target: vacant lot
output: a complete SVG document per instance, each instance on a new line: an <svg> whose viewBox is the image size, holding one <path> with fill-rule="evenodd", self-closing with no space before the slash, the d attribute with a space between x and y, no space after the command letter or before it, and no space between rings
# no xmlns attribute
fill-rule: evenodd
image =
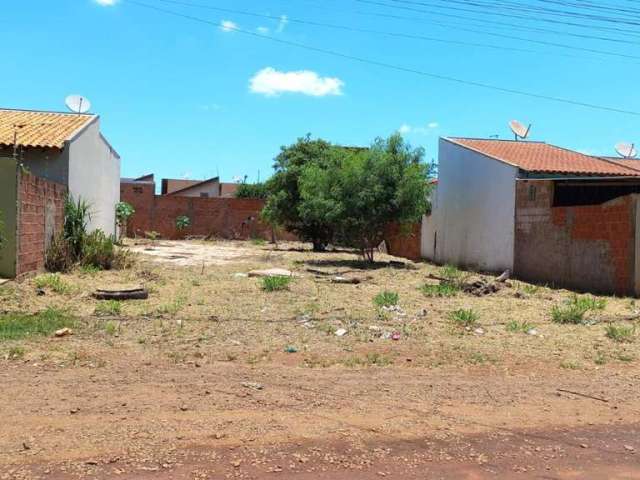
<svg viewBox="0 0 640 480"><path fill-rule="evenodd" d="M82 271L56 276L44 275L0 286L0 400L4 422L0 434L0 478L270 478L371 478L404 476L410 478L640 478L638 466L640 407L638 396L640 345L636 330L640 309L632 299L582 296L511 280L496 293L478 297L457 289L483 277L380 255L378 264L368 268L351 252L312 253L299 244L266 245L235 242L165 242L134 246L140 257L132 270L106 272ZM96 288L140 283L150 291L150 299L121 302L95 301L90 295ZM245 275L253 269L284 268L293 272L293 279L268 282ZM55 338L54 330L70 327L74 334ZM335 276L360 280L359 284L333 282Z"/></svg>

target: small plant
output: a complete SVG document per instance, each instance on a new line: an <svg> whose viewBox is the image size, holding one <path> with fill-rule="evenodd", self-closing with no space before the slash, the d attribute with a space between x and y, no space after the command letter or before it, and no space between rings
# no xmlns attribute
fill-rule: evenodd
<svg viewBox="0 0 640 480"><path fill-rule="evenodd" d="M455 326L463 328L471 328L476 327L478 323L479 315L471 309L459 309L449 313L449 319Z"/></svg>
<svg viewBox="0 0 640 480"><path fill-rule="evenodd" d="M70 292L71 288L69 284L65 282L63 278L57 273L50 273L37 276L34 281L36 287L40 289L49 289L56 293L61 294L65 294Z"/></svg>
<svg viewBox="0 0 640 480"><path fill-rule="evenodd" d="M575 295L565 302L565 306L554 306L551 313L552 319L555 323L566 324L580 324L584 323L584 317L587 312L594 310L601 310L605 308L606 304L606 300L602 299L598 299L589 296L579 297Z"/></svg>
<svg viewBox="0 0 640 480"><path fill-rule="evenodd" d="M520 322L516 320L512 320L506 324L506 330L513 333L526 333L535 328L535 325L528 323L530 322L524 321Z"/></svg>
<svg viewBox="0 0 640 480"><path fill-rule="evenodd" d="M64 211L64 238L68 244L69 250L74 262L80 259L82 254L82 249L86 235L87 227L87 223L90 219L90 208L88 203L79 198L75 203L72 196L69 194L65 200Z"/></svg>
<svg viewBox="0 0 640 480"><path fill-rule="evenodd" d="M460 290L458 286L450 283L442 283L438 284L426 284L419 288L425 296L430 297L452 297L458 294Z"/></svg>
<svg viewBox="0 0 640 480"><path fill-rule="evenodd" d="M127 230L128 222L131 217L135 212L133 206L126 202L119 202L116 206L116 218L118 225L120 229L120 238L123 238L127 236Z"/></svg>
<svg viewBox="0 0 640 480"><path fill-rule="evenodd" d="M119 325L115 322L109 322L105 323L104 328L105 333L111 336L113 336L117 334L119 329Z"/></svg>
<svg viewBox="0 0 640 480"><path fill-rule="evenodd" d="M185 230L191 226L191 221L189 217L183 215L178 217L177 216L175 223L177 231L181 231Z"/></svg>
<svg viewBox="0 0 640 480"><path fill-rule="evenodd" d="M18 360L23 358L26 352L24 347L22 346L16 345L18 346L12 346L9 350L7 354L8 359L11 360Z"/></svg>
<svg viewBox="0 0 640 480"><path fill-rule="evenodd" d="M540 288L539 286L531 284L522 284L521 287L523 292L528 295L533 296L539 292Z"/></svg>
<svg viewBox="0 0 640 480"><path fill-rule="evenodd" d="M635 326L631 326L619 325L611 324L606 327L606 336L612 340L621 343L628 343L633 342L636 332Z"/></svg>
<svg viewBox="0 0 640 480"><path fill-rule="evenodd" d="M164 314L173 316L177 314L183 307L186 302L186 298L182 295L179 295L173 302L161 305L158 307L157 312L160 314Z"/></svg>
<svg viewBox="0 0 640 480"><path fill-rule="evenodd" d="M117 316L121 314L122 305L120 301L114 300L106 300L108 301L103 301L97 304L95 308L95 315L100 316Z"/></svg>
<svg viewBox="0 0 640 480"><path fill-rule="evenodd" d="M49 246L45 254L45 269L50 272L61 273L68 272L74 264L75 260L68 242L65 238L64 234L60 234L53 237Z"/></svg>
<svg viewBox="0 0 640 480"><path fill-rule="evenodd" d="M289 286L293 278L289 276L270 276L262 278L262 287L264 291L271 292L285 290L289 289Z"/></svg>
<svg viewBox="0 0 640 480"><path fill-rule="evenodd" d="M82 265L95 267L104 270L109 270L113 268L114 260L116 256L116 249L113 237L107 236L102 230L96 230L86 236L83 244L81 261Z"/></svg>
<svg viewBox="0 0 640 480"><path fill-rule="evenodd" d="M383 291L374 297L373 301L376 306L381 307L385 307L394 306L399 303L399 297L398 293L390 291Z"/></svg>
<svg viewBox="0 0 640 480"><path fill-rule="evenodd" d="M43 336L51 335L55 331L66 327L70 328L75 325L75 320L65 312L57 309L49 308L34 315L16 314L8 314L0 315L0 341L5 340L17 340L36 335Z"/></svg>
<svg viewBox="0 0 640 480"><path fill-rule="evenodd" d="M460 282L464 275L458 268L452 265L444 265L440 270L440 276L445 279L445 282L451 284L456 285Z"/></svg>
<svg viewBox="0 0 640 480"><path fill-rule="evenodd" d="M258 246L262 246L266 244L266 242L264 239L256 237L255 237L251 239L251 243L254 245Z"/></svg>

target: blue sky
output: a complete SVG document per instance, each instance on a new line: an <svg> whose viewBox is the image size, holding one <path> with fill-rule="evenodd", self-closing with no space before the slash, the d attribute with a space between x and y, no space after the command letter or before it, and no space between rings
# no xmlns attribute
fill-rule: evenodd
<svg viewBox="0 0 640 480"><path fill-rule="evenodd" d="M478 82L603 105L640 111L640 98L637 92L638 60L599 55L462 31L450 24L529 38L633 55L636 46L492 26L349 0L195 0L191 2L273 16L269 19L164 3L158 0L138 1L210 21L206 24L153 11L123 0L24 0L3 4L0 34L5 69L0 81L0 107L64 110L64 96L75 92L91 98L94 112L101 115L103 132L123 157L122 174L130 177L154 172L160 177L206 178L219 173L225 181L244 175L255 181L259 170L263 179L271 173L272 160L280 146L308 133L340 144L365 145L400 128L412 144L426 147L427 159L436 158L438 136L511 137L507 124L513 117L534 125L532 138L595 154L612 154L616 141L640 141L639 117L589 109L493 91L382 68L242 34L236 28L278 39L332 50L359 57ZM305 20L382 31L534 50L533 54L337 30L297 23L293 20ZM474 16L480 18L581 33L590 31L529 21ZM409 17L405 20L371 13Z"/></svg>

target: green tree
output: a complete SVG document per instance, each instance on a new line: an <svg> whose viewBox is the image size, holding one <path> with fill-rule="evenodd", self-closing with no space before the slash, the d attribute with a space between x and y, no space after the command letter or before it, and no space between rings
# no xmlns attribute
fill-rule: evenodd
<svg viewBox="0 0 640 480"><path fill-rule="evenodd" d="M332 226L339 243L358 249L366 260L373 261L375 250L383 240L386 227L393 222L405 225L420 221L421 217L429 208L427 197L429 186L427 181L431 167L423 162L424 152L422 148L414 149L397 133L386 139L377 139L369 150L343 151L339 159L338 167L331 171L310 167L304 170L301 180L301 213L304 218L310 217L317 221L323 221Z"/></svg>
<svg viewBox="0 0 640 480"><path fill-rule="evenodd" d="M273 226L278 226L295 233L303 240L312 242L315 251L323 251L333 238L333 226L322 221L315 217L301 215L300 179L305 169L313 167L322 170L327 170L335 166L335 147L323 140L314 140L309 135L299 139L295 144L281 148L280 154L276 157L274 167L275 173L267 183L268 199L262 214L262 218Z"/></svg>
<svg viewBox="0 0 640 480"><path fill-rule="evenodd" d="M266 183L260 182L261 183L249 184L243 183L239 185L237 189L235 194L236 198L251 198L266 199L268 192Z"/></svg>
<svg viewBox="0 0 640 480"><path fill-rule="evenodd" d="M135 212L133 206L126 202L119 202L116 206L116 218L118 225L120 228L120 238L123 238L127 236L127 230L128 222L131 217Z"/></svg>

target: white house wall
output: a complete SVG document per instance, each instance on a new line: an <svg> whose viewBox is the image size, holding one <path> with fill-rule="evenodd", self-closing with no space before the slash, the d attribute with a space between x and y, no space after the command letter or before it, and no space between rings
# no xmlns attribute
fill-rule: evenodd
<svg viewBox="0 0 640 480"><path fill-rule="evenodd" d="M515 210L515 185L518 168L490 158L441 138L439 146L439 181L437 191L437 205L431 217L434 221L436 238L430 241L436 243L435 260L439 263L448 263L490 271L500 271L513 268L514 254Z"/></svg>
<svg viewBox="0 0 640 480"><path fill-rule="evenodd" d="M101 229L108 235L116 234L115 208L120 198L120 159L100 134L99 118L84 130L79 136L70 142L69 149L69 190L75 199L81 198L90 204L91 214L89 225L90 230Z"/></svg>

